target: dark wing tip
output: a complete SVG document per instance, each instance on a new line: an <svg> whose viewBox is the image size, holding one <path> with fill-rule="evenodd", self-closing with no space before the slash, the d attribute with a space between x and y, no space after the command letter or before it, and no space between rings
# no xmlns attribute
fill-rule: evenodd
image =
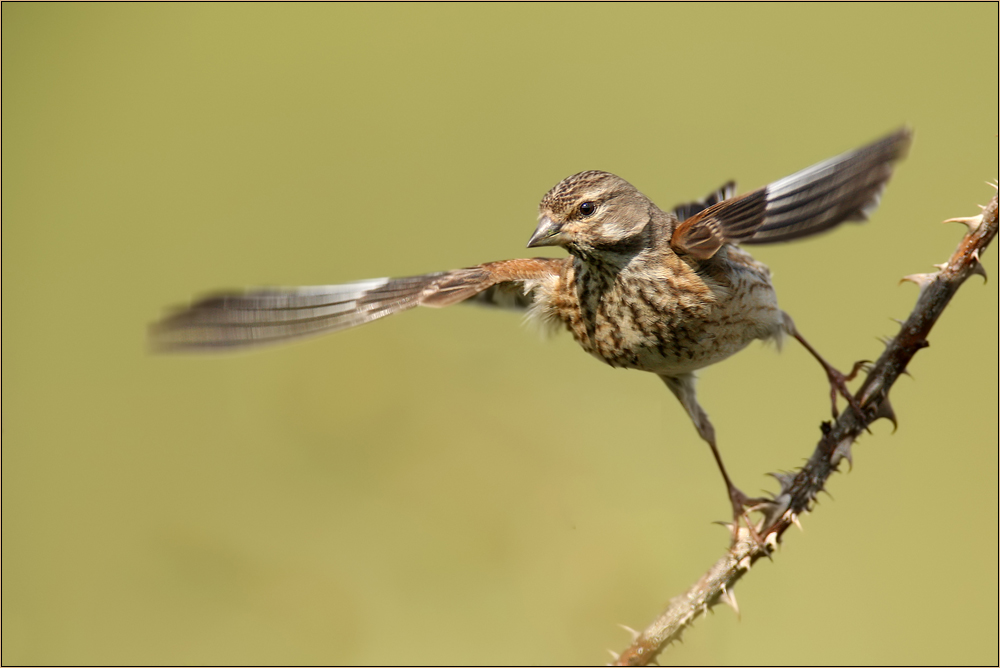
<svg viewBox="0 0 1000 668"><path fill-rule="evenodd" d="M905 125L895 132L869 144L819 163L772 183L766 188L768 201L766 215L761 225L750 238L741 241L746 244L773 243L805 237L830 229L846 221L864 221L878 206L884 189L892 175L895 163L906 156L912 143L913 130Z"/></svg>
<svg viewBox="0 0 1000 668"><path fill-rule="evenodd" d="M680 221L684 221L702 211L721 202L736 196L736 181L730 180L718 188L701 199L676 205L672 210L674 214Z"/></svg>

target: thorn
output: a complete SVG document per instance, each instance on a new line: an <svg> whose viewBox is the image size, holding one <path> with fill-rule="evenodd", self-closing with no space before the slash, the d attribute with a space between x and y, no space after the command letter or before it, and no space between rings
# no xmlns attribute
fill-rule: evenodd
<svg viewBox="0 0 1000 668"><path fill-rule="evenodd" d="M894 410L887 396L879 403L875 416L875 420L882 418L887 419L892 422L894 428L893 433L897 432L898 426L898 422Z"/></svg>
<svg viewBox="0 0 1000 668"><path fill-rule="evenodd" d="M932 265L937 268L940 271L946 269L948 265L947 261L943 263L936 264Z"/></svg>
<svg viewBox="0 0 1000 668"><path fill-rule="evenodd" d="M986 182L987 184L988 185L992 187L996 190L998 189L998 182L996 181L992 182Z"/></svg>
<svg viewBox="0 0 1000 668"><path fill-rule="evenodd" d="M613 657L613 660L617 662L620 658L620 655L612 650L608 649L608 653Z"/></svg>
<svg viewBox="0 0 1000 668"><path fill-rule="evenodd" d="M794 480L795 480L796 474L792 472L782 471L784 472L774 472L767 474L779 481L782 493L787 492Z"/></svg>
<svg viewBox="0 0 1000 668"><path fill-rule="evenodd" d="M928 285L937 277L937 273L920 273L918 274L913 274L905 276L900 280L900 283L907 282L911 282L919 286L921 293L925 290Z"/></svg>
<svg viewBox="0 0 1000 668"><path fill-rule="evenodd" d="M742 559L737 565L738 568L744 571L750 571L752 564L752 562L749 556Z"/></svg>
<svg viewBox="0 0 1000 668"><path fill-rule="evenodd" d="M849 439L845 439L838 443L831 456L831 464L837 465L841 459L846 459L849 464L849 471L853 471L853 461L851 448L852 443Z"/></svg>
<svg viewBox="0 0 1000 668"><path fill-rule="evenodd" d="M973 261L972 270L971 268L972 273L981 275L984 277L984 281L988 280L985 269L982 264L979 248L975 248L970 255Z"/></svg>
<svg viewBox="0 0 1000 668"><path fill-rule="evenodd" d="M632 641L634 642L638 639L641 634L640 632L626 625L622 624L618 624L618 626L628 632L632 637Z"/></svg>
<svg viewBox="0 0 1000 668"><path fill-rule="evenodd" d="M957 217L944 220L941 224L952 223L961 223L966 225L970 233L976 231L982 223L983 218L982 214L977 216L967 217Z"/></svg>
<svg viewBox="0 0 1000 668"><path fill-rule="evenodd" d="M720 599L726 604L733 609L738 619L741 618L739 607L734 592L730 591L723 584Z"/></svg>
<svg viewBox="0 0 1000 668"><path fill-rule="evenodd" d="M804 533L804 529L799 519L799 515L793 512L789 512L789 519L800 531Z"/></svg>
<svg viewBox="0 0 1000 668"><path fill-rule="evenodd" d="M731 534L733 531L733 523L719 520L711 522L712 523L723 527L727 529Z"/></svg>
<svg viewBox="0 0 1000 668"><path fill-rule="evenodd" d="M880 342L886 347L887 347L891 344L893 339L891 337L885 336L878 336L877 339Z"/></svg>
<svg viewBox="0 0 1000 668"><path fill-rule="evenodd" d="M905 325L905 321L897 318L890 318L891 320L895 322L901 327Z"/></svg>
<svg viewBox="0 0 1000 668"><path fill-rule="evenodd" d="M770 553L778 548L778 537L776 532L772 532L767 534L764 540L765 544L769 546L771 550L767 552L767 556L770 558L771 554Z"/></svg>
<svg viewBox="0 0 1000 668"><path fill-rule="evenodd" d="M983 264L977 260L971 271L972 274L981 275L984 279L984 284L988 281L988 277L987 273Z"/></svg>

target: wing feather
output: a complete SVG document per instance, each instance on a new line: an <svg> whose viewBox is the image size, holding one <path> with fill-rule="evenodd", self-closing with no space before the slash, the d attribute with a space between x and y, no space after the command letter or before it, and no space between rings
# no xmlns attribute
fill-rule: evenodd
<svg viewBox="0 0 1000 668"><path fill-rule="evenodd" d="M489 263L469 268L402 278L380 278L339 285L271 289L218 294L202 299L167 316L150 327L150 338L155 348L167 351L183 351L255 346L354 327L419 305L441 307L468 300L490 303L487 299L478 299L482 294L518 293L525 307L530 305L536 281L559 272L564 259L537 258Z"/></svg>
<svg viewBox="0 0 1000 668"><path fill-rule="evenodd" d="M735 181L729 181L702 199L677 205L672 211L679 221L683 221L711 206L728 199L733 198L736 194L736 185Z"/></svg>
<svg viewBox="0 0 1000 668"><path fill-rule="evenodd" d="M673 232L671 243L676 249L701 259L711 257L725 243L755 244L781 242L813 235L850 220L866 220L878 205L882 191L892 175L894 163L904 157L912 139L912 132L906 127L866 146L819 163L746 195L724 200L705 209L682 221Z"/></svg>

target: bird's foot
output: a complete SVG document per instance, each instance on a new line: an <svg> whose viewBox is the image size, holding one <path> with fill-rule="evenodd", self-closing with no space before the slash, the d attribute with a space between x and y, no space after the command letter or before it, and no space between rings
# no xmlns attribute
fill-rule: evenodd
<svg viewBox="0 0 1000 668"><path fill-rule="evenodd" d="M861 407L857 400L847 387L847 382L853 380L861 370L872 363L868 360L856 361L849 374L844 374L820 358L830 384L832 415L835 420L838 416L837 399L839 393L860 418L862 414Z"/></svg>
<svg viewBox="0 0 1000 668"><path fill-rule="evenodd" d="M733 512L733 520L731 525L732 535L732 546L738 543L741 521L745 524L752 540L759 546L764 547L764 542L755 527L748 514L767 500L763 498L752 498L747 496L734 486L729 485L729 495Z"/></svg>
<svg viewBox="0 0 1000 668"><path fill-rule="evenodd" d="M790 332L822 366L827 376L830 386L832 413L834 419L838 418L837 395L841 395L860 418L862 414L860 404L847 387L847 383L855 378L860 370L864 369L866 365L872 364L867 359L855 363L850 373L845 375L828 363L808 342L795 328L789 317L785 313L786 325Z"/></svg>

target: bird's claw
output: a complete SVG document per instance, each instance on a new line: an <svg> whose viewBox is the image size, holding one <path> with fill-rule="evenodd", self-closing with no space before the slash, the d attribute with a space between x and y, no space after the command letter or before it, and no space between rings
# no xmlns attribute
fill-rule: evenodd
<svg viewBox="0 0 1000 668"><path fill-rule="evenodd" d="M846 375L828 364L823 364L831 387L832 416L836 420L839 414L837 407L837 395L840 394L859 417L863 415L860 404L847 387L847 383L855 378L859 372L871 364L871 360L862 360L854 363L851 371Z"/></svg>
<svg viewBox="0 0 1000 668"><path fill-rule="evenodd" d="M749 498L736 487L730 487L729 494L733 512L733 521L731 526L732 534L732 544L734 545L738 542L741 519L746 526L752 540L759 546L764 547L764 541L755 528L753 523L747 514L760 504L767 500L763 498Z"/></svg>

